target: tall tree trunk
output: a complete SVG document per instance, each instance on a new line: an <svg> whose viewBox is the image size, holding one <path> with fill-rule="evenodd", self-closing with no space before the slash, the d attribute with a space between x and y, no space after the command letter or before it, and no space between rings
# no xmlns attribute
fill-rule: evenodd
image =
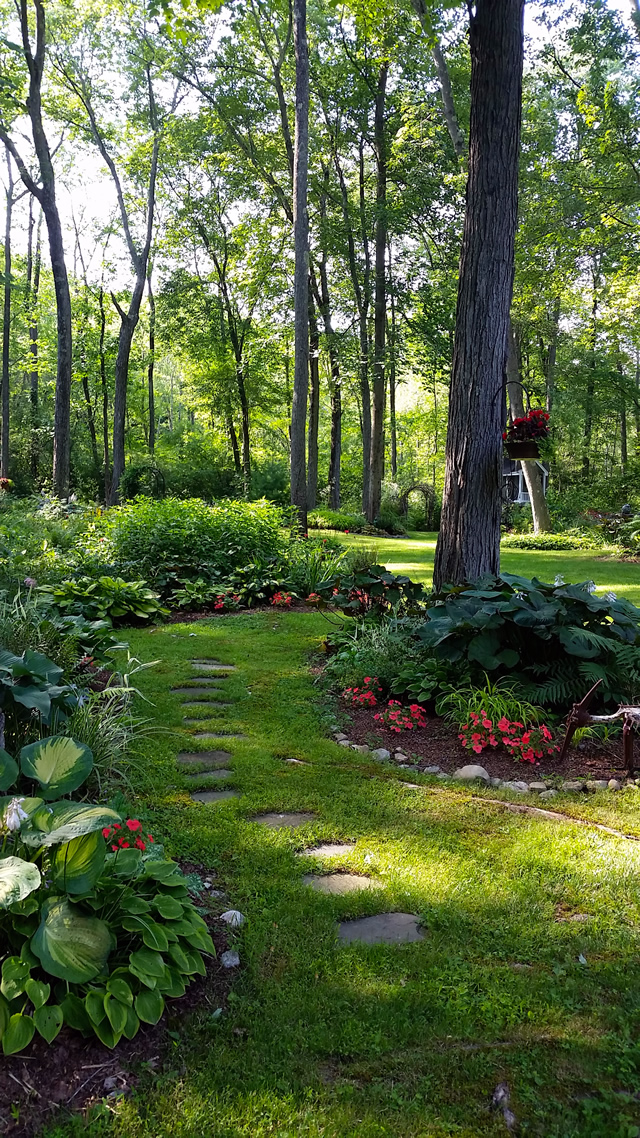
<svg viewBox="0 0 640 1138"><path fill-rule="evenodd" d="M340 365L333 325L328 280L325 234L326 212L326 197L329 181L329 170L325 168L321 204L322 236L321 258L319 262L320 290L319 306L322 314L331 374L330 386L331 412L330 455L328 482L329 490L329 508L336 510L340 509L341 477L342 415Z"/></svg>
<svg viewBox="0 0 640 1138"><path fill-rule="evenodd" d="M12 269L11 236L14 185L10 151L6 148L7 175L8 179L6 194L5 237L4 252L4 293L3 316L2 357L2 417L0 475L4 478L9 478L10 414L10 342L11 320L11 273Z"/></svg>
<svg viewBox="0 0 640 1138"><path fill-rule="evenodd" d="M361 136L359 144L359 206L361 241L364 254L364 270L361 299L358 311L359 325L360 367L359 372L361 407L361 428L363 452L363 483L362 512L366 515L369 503L370 487L371 421L371 394L369 380L369 327L368 322L371 299L371 267L366 215L366 201L364 140Z"/></svg>
<svg viewBox="0 0 640 1138"><path fill-rule="evenodd" d="M30 464L32 477L37 480L39 453L38 437L39 403L39 335L38 304L41 270L41 233L42 213L40 209L36 231L36 242L32 276L29 291L28 332L30 415Z"/></svg>
<svg viewBox="0 0 640 1138"><path fill-rule="evenodd" d="M235 471L237 475L242 475L242 468L237 436L230 405L227 408L226 416L227 428L231 445Z"/></svg>
<svg viewBox="0 0 640 1138"><path fill-rule="evenodd" d="M296 65L296 92L293 197L295 266L294 271L294 378L290 435L291 445L291 502L297 509L299 530L307 533L307 493L305 460L307 393L309 377L309 347L308 304L309 276L307 188L308 182L309 63L306 24L306 0L293 0L293 29Z"/></svg>
<svg viewBox="0 0 640 1138"><path fill-rule="evenodd" d="M317 497L318 471L318 445L320 401L320 342L319 331L310 278L309 287L309 399L308 420L308 437L307 442L308 452L307 475L307 509L315 508Z"/></svg>
<svg viewBox="0 0 640 1138"><path fill-rule="evenodd" d="M595 391L595 378L598 323L598 275L594 269L593 278L592 319L591 342L589 356L588 374L585 398L585 413L583 433L583 450L582 473L584 481L589 480L591 461L590 454L592 438Z"/></svg>
<svg viewBox="0 0 640 1138"><path fill-rule="evenodd" d="M106 505L110 501L111 479L109 437L109 401L106 370L105 347L106 316L104 306L104 295L102 284L99 291L100 331L99 336L99 355L102 401L103 455L104 495Z"/></svg>
<svg viewBox="0 0 640 1138"><path fill-rule="evenodd" d="M484 573L499 573L502 469L502 432L505 420L504 386L508 344L509 314L513 287L522 86L524 0L478 0L470 20L471 83L471 110L468 184L459 280L446 453L445 485L441 523L434 568L434 587L476 579Z"/></svg>
<svg viewBox="0 0 640 1138"><path fill-rule="evenodd" d="M70 405L72 362L72 328L70 295L60 218L56 202L55 175L42 119L41 89L45 59L46 35L45 9L43 0L33 0L35 15L35 53L32 49L27 0L19 0L18 9L23 52L29 74L29 92L26 102L39 170L39 181L34 180L4 126L0 126L0 138L11 152L26 188L36 197L42 207L48 232L50 257L56 300L57 332L57 361L54 419L53 460L53 492L60 497L67 496L69 488L70 441Z"/></svg>
<svg viewBox="0 0 640 1138"><path fill-rule="evenodd" d="M373 389L371 425L369 488L367 515L369 522L373 523L380 510L384 460L386 310L386 260L388 227L387 222L387 164L385 126L386 89L388 73L388 64L385 60L380 70L376 93L374 123L374 135L377 179L376 184L375 261L374 340Z"/></svg>
<svg viewBox="0 0 640 1138"><path fill-rule="evenodd" d="M536 460L522 460L521 464L531 506L535 533L550 532L552 525L544 490L544 480L539 466ZM519 354L515 333L511 324L509 330L507 368L507 390L512 418L523 417L525 413Z"/></svg>
<svg viewBox="0 0 640 1138"><path fill-rule="evenodd" d="M251 465L250 442L250 425L249 406L247 397L243 364L241 360L236 364L236 376L242 416L242 459L243 485L245 497L249 497L251 490Z"/></svg>
<svg viewBox="0 0 640 1138"><path fill-rule="evenodd" d="M391 321L389 350L389 400L391 448L391 477L394 482L397 478L397 434L396 411L396 345L397 329L396 320L395 297L392 269L391 247L389 244L389 271L390 293L390 305Z"/></svg>
<svg viewBox="0 0 640 1138"><path fill-rule="evenodd" d="M155 332L156 314L155 299L152 287L152 273L148 271L147 286L149 305L149 361L147 374L149 426L148 447L149 453L153 456L155 449L156 426L155 421L155 399L154 378L155 356Z"/></svg>

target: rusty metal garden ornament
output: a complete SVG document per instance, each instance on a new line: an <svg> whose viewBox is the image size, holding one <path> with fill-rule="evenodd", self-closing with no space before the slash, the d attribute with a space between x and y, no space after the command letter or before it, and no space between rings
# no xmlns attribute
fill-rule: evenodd
<svg viewBox="0 0 640 1138"><path fill-rule="evenodd" d="M634 773L634 753L633 730L640 727L640 707L628 706L620 706L615 712L608 715L592 715L588 710L596 692L602 681L598 680L587 693L580 703L575 703L567 719L567 725L565 737L560 754L559 761L564 758L576 730L593 724L614 722L619 719L623 719L623 752L626 769L630 775Z"/></svg>

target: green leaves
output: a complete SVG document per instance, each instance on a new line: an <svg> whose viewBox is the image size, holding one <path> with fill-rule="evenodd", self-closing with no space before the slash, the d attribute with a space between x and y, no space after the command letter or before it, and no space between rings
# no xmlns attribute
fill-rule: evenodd
<svg viewBox="0 0 640 1138"><path fill-rule="evenodd" d="M139 993L135 1000L135 1010L140 1020L150 1024L154 1024L158 1022L164 1010L164 999L157 991L150 990Z"/></svg>
<svg viewBox="0 0 640 1138"><path fill-rule="evenodd" d="M34 845L53 846L102 829L121 819L120 815L110 808L94 805L82 805L72 802L62 802L47 806L43 806L34 813L32 821L37 830L33 832L24 831L22 837L25 844Z"/></svg>
<svg viewBox="0 0 640 1138"><path fill-rule="evenodd" d="M0 791L6 790L12 786L18 777L18 767L14 759L5 750L0 750Z"/></svg>
<svg viewBox="0 0 640 1138"><path fill-rule="evenodd" d="M87 778L93 768L93 757L88 747L68 737L62 736L53 736L23 748L20 754L20 765L23 775L39 783L42 789L42 795L46 800L66 795L77 789Z"/></svg>
<svg viewBox="0 0 640 1138"><path fill-rule="evenodd" d="M6 908L15 903L22 900L35 890L39 888L41 880L41 875L37 866L18 857L10 856L0 859L0 908Z"/></svg>
<svg viewBox="0 0 640 1138"><path fill-rule="evenodd" d="M16 1013L10 1017L9 1022L2 1036L2 1046L4 1055L12 1055L22 1050L29 1045L35 1032L35 1024L33 1018L21 1013Z"/></svg>
<svg viewBox="0 0 640 1138"><path fill-rule="evenodd" d="M106 844L100 831L95 830L91 833L75 838L56 849L52 861L52 876L55 886L62 891L74 894L84 893L91 889L99 879L104 866L106 854Z"/></svg>
<svg viewBox="0 0 640 1138"><path fill-rule="evenodd" d="M102 970L114 946L114 941L108 925L98 918L84 916L66 900L53 900L43 907L41 923L31 942L31 946L46 972L55 977L66 980L71 983L83 983L90 980Z"/></svg>
<svg viewBox="0 0 640 1138"><path fill-rule="evenodd" d="M39 1033L47 1043L52 1043L62 1028L64 1019L62 1008L56 1005L47 1007L40 1007L35 1010L33 1017L35 1027Z"/></svg>

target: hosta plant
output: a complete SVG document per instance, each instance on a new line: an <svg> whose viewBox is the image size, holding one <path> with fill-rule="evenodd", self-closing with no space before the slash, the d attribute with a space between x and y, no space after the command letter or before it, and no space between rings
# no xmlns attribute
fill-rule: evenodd
<svg viewBox="0 0 640 1138"><path fill-rule="evenodd" d="M97 579L86 577L64 581L58 585L46 586L40 590L43 600L64 613L76 614L91 620L108 620L117 624L135 621L148 621L168 611L162 607L157 593L151 590L143 580L127 581L120 577L101 576Z"/></svg>
<svg viewBox="0 0 640 1138"><path fill-rule="evenodd" d="M0 1040L6 1056L26 1048L36 1032L51 1044L64 1024L87 1035L94 1034L109 1048L136 1034L141 1022L154 1023L162 1016L166 999L180 997L194 976L206 972L202 954L214 951L204 920L195 912L181 871L154 843L138 819L123 820L114 809L65 799L81 786L91 771L93 760L88 748L67 737L51 737L22 749L16 761L5 752L0 753L0 790L13 792L0 798L0 961Z"/></svg>

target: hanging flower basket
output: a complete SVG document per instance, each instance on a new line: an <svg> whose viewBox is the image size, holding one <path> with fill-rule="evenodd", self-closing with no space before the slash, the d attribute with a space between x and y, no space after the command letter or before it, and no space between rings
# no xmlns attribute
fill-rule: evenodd
<svg viewBox="0 0 640 1138"><path fill-rule="evenodd" d="M507 429L503 434L506 450L510 458L520 460L535 459L540 458L539 441L547 438L549 434L549 414L542 409L533 409L528 412L526 416L514 419Z"/></svg>
<svg viewBox="0 0 640 1138"><path fill-rule="evenodd" d="M506 441L505 444L507 452L510 458L514 460L525 460L538 459L540 456L539 446L533 439L526 441Z"/></svg>

